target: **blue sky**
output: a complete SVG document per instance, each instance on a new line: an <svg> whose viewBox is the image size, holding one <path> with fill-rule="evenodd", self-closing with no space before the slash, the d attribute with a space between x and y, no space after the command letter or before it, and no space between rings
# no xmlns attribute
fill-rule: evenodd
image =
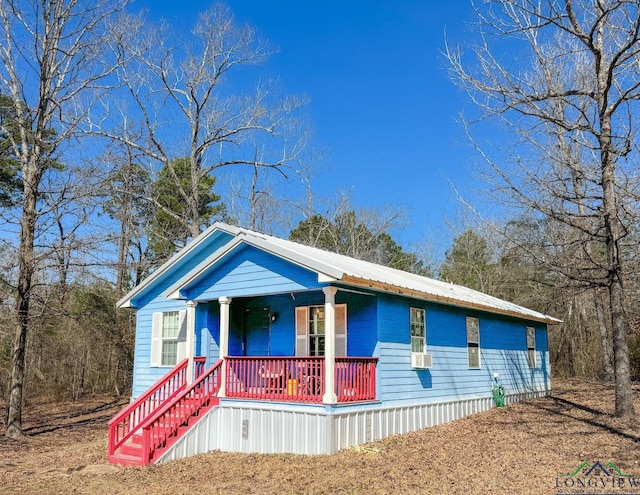
<svg viewBox="0 0 640 495"><path fill-rule="evenodd" d="M467 22L472 19L469 0L369 1L232 0L227 2L238 21L247 22L280 50L261 68L267 76L277 77L288 94L305 94L310 100L308 111L314 132L313 145L324 151L323 171L315 176L314 188L317 196L331 196L335 190L351 190L356 207L396 205L406 208L409 214L410 228L393 234L406 246L431 238L435 248L444 251L453 235L445 221L454 220L460 208L449 181L466 194L472 194L474 183L472 165L475 159L457 119L465 107L465 96L449 81L442 53L445 35L456 43L462 41ZM210 6L209 2L148 0L133 5L148 8L150 18L165 17L171 24L191 26L198 12Z"/></svg>

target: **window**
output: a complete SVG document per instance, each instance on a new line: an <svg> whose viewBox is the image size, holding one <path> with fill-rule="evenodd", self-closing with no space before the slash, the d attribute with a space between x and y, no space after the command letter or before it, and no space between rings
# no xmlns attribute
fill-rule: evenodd
<svg viewBox="0 0 640 495"><path fill-rule="evenodd" d="M530 368L536 368L535 338L535 329L532 327L526 327L527 352L527 356L528 364Z"/></svg>
<svg viewBox="0 0 640 495"><path fill-rule="evenodd" d="M469 368L480 368L480 357L479 334L479 322L478 318L472 317L466 317L466 330L467 336L468 358L468 362Z"/></svg>
<svg viewBox="0 0 640 495"><path fill-rule="evenodd" d="M174 366L177 362L177 352L179 328L179 311L163 312L162 325L162 337L161 366Z"/></svg>
<svg viewBox="0 0 640 495"><path fill-rule="evenodd" d="M411 341L411 353L426 353L426 336L425 313L425 309L415 308L410 308L410 319Z"/></svg>
<svg viewBox="0 0 640 495"><path fill-rule="evenodd" d="M186 340L186 311L169 311L153 313L152 322L152 340L150 362L150 366L155 367L170 367L174 366L187 355Z"/></svg>
<svg viewBox="0 0 640 495"><path fill-rule="evenodd" d="M325 356L325 305L316 305L314 306L304 306L296 307L295 311L296 323L296 341L295 352L296 356ZM335 356L346 356L346 320L347 311L346 304L335 304Z"/></svg>
<svg viewBox="0 0 640 495"><path fill-rule="evenodd" d="M310 306L309 311L310 318L309 325L309 356L324 356L325 352L325 310L324 306Z"/></svg>

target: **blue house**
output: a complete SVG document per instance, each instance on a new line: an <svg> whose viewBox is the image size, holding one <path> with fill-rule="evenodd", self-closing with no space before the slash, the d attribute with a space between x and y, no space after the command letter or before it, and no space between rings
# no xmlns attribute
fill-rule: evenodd
<svg viewBox="0 0 640 495"><path fill-rule="evenodd" d="M507 402L549 394L550 382L547 325L560 322L553 317L462 287L336 254L226 224L216 222L117 303L120 308L135 308L137 314L132 402L110 422L109 460L122 464L149 464L214 450L241 452L320 454L454 420L493 407L492 386L503 385Z"/></svg>

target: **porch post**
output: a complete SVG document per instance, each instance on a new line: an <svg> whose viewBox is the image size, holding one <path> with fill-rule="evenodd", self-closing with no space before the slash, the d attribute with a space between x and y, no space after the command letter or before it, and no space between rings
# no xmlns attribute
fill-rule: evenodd
<svg viewBox="0 0 640 495"><path fill-rule="evenodd" d="M220 359L224 360L224 359L228 354L229 328L231 298L223 296L219 298L220 312L220 331L219 354ZM221 370L220 381L221 379L218 395L220 397L224 397L226 393L225 389L226 385L226 362L223 362Z"/></svg>
<svg viewBox="0 0 640 495"><path fill-rule="evenodd" d="M337 403L337 397L335 393L335 295L338 288L329 286L322 289L325 295L325 388L325 392L323 396L323 403L328 404L333 404Z"/></svg>
<svg viewBox="0 0 640 495"><path fill-rule="evenodd" d="M193 301L186 301L186 321L187 329L185 346L186 344L186 355L189 360L187 368L187 384L190 385L194 379L194 367L195 345L195 326L196 320L195 315L196 307L198 303Z"/></svg>

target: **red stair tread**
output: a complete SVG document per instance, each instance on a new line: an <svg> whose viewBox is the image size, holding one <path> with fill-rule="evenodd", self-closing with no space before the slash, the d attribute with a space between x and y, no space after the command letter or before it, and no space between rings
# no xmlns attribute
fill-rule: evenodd
<svg viewBox="0 0 640 495"><path fill-rule="evenodd" d="M158 459L168 450L180 440L180 438L196 424L198 420L206 414L210 410L217 405L219 401L216 399L215 404L211 404L202 408L199 415L189 418L189 426L181 426L178 430L177 434L166 438L166 442L164 446L156 449L151 459L151 463Z"/></svg>
<svg viewBox="0 0 640 495"><path fill-rule="evenodd" d="M109 462L113 464L125 466L131 465L135 465L139 466L142 465L142 459L138 456L129 455L120 453L117 453L109 456L108 457Z"/></svg>
<svg viewBox="0 0 640 495"><path fill-rule="evenodd" d="M148 463L153 463L182 437L207 412L219 404L219 400L215 395L217 389L206 390L195 388L178 395L172 400L173 404L167 404L166 417L167 421L154 422L152 427L154 432L152 442L157 445ZM122 465L143 465L142 434L138 426L138 431L132 432L127 442L120 444L118 453L107 455L110 463ZM218 361L207 373L213 373L219 370L222 361ZM181 421L182 425L176 425L176 417ZM147 415L148 418L154 411L150 411ZM182 419L185 415L189 415L186 419ZM207 399L201 404L202 399Z"/></svg>

